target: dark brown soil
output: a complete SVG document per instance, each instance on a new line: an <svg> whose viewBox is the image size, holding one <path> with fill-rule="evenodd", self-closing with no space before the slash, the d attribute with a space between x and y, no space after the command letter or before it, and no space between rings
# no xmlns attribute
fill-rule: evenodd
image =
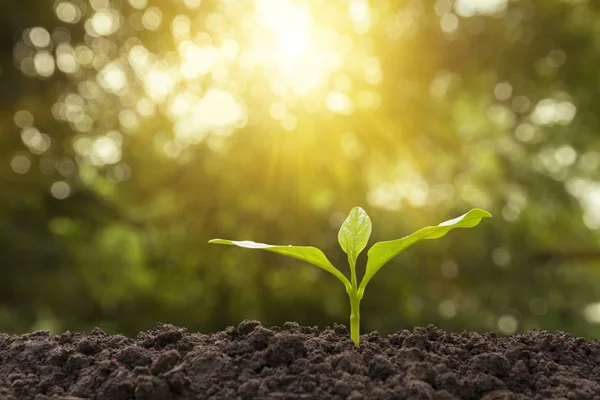
<svg viewBox="0 0 600 400"><path fill-rule="evenodd" d="M323 330L286 323L283 328L265 328L255 321L245 321L237 327L214 334L197 334L169 325L161 325L132 339L119 335L109 335L96 328L89 334L67 333L51 337L45 331L15 337L0 333L0 399L87 398L105 400L146 399L164 400L173 399L485 399L600 399L600 342L575 338L563 333L551 334L541 330L504 338L489 334L464 333L452 334L430 327L398 332L382 339L377 333L363 335L360 349L355 349L343 325Z"/></svg>

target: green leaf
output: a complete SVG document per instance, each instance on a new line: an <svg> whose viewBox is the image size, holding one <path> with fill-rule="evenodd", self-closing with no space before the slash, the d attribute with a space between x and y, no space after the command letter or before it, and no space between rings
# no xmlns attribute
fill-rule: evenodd
<svg viewBox="0 0 600 400"><path fill-rule="evenodd" d="M364 210L360 207L354 207L351 211L339 230L338 239L340 245L342 249L348 256L352 268L354 267L357 258L360 253L366 246L372 231L372 226L370 218Z"/></svg>
<svg viewBox="0 0 600 400"><path fill-rule="evenodd" d="M491 214L484 210L476 208L459 217L443 222L436 226L425 227L410 235L397 240L378 242L371 247L368 252L368 260L365 274L362 280L359 290L359 295L362 297L365 287L375 274L389 261L402 251L411 245L419 241L427 239L435 239L441 237L454 228L469 228L477 226L483 218L491 218Z"/></svg>
<svg viewBox="0 0 600 400"><path fill-rule="evenodd" d="M284 255L304 261L317 266L329 272L338 278L343 283L347 290L351 286L348 280L338 269L334 267L321 250L317 248L309 246L299 246L271 245L249 241L236 241L221 239L212 239L208 243L231 245L251 249L260 249Z"/></svg>

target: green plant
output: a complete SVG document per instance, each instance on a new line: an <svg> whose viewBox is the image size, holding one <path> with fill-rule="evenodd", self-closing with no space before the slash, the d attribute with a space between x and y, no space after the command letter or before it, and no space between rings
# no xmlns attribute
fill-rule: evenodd
<svg viewBox="0 0 600 400"><path fill-rule="evenodd" d="M491 218L491 213L481 209L473 209L461 216L444 222L436 226L425 227L408 236L396 240L379 242L374 244L367 253L368 258L365 273L359 286L356 274L356 261L358 256L367 245L372 229L371 221L366 212L360 207L354 207L339 230L338 239L340 246L347 255L350 268L351 277L350 281L329 261L322 251L317 248L308 246L276 245L271 245L249 241L236 241L221 239L212 239L209 243L232 245L253 249L261 249L285 255L311 263L329 272L338 278L344 285L349 296L351 309L350 322L350 330L351 338L357 347L359 343L360 313L360 302L363 297L366 286L376 273L389 261L404 249L421 240L440 238L453 228L469 228L477 226L482 218Z"/></svg>

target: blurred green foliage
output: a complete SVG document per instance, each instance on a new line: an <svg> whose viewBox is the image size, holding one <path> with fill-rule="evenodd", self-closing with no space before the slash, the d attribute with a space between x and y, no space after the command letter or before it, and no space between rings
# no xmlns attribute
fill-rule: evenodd
<svg viewBox="0 0 600 400"><path fill-rule="evenodd" d="M379 329L382 333L432 323L445 329L510 332L540 328L593 337L600 335L600 173L600 103L595 100L600 80L594 61L600 49L600 3L590 0L283 1L151 0L0 0L0 332L82 330L96 326L133 335L159 321L185 326L194 331L214 331L251 317L271 326L291 319L310 326L346 322L349 310L343 289L323 270L272 255L209 247L206 240L217 237L319 246L340 269L346 261L335 240L338 227L353 205L364 206L374 222L373 242L403 235L482 206L496 217L473 232L454 232L437 244L420 243L398 257L373 280L362 303L364 331Z"/></svg>

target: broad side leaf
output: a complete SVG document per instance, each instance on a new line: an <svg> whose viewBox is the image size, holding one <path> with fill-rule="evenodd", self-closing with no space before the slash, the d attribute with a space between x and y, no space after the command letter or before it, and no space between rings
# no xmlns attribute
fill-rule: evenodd
<svg viewBox="0 0 600 400"><path fill-rule="evenodd" d="M364 210L360 207L354 207L351 211L339 230L338 236L338 240L341 247L351 261L351 265L354 266L357 258L360 253L366 246L372 231L372 226L370 218Z"/></svg>
<svg viewBox="0 0 600 400"><path fill-rule="evenodd" d="M351 286L348 280L338 269L334 267L321 250L317 248L308 246L295 246L271 245L249 241L236 241L221 239L212 239L208 243L231 245L251 249L260 249L284 255L304 261L317 266L329 272L338 278L344 284L347 289Z"/></svg>
<svg viewBox="0 0 600 400"><path fill-rule="evenodd" d="M477 226L482 218L491 218L491 214L485 210L479 209L473 209L465 214L454 219L443 222L436 226L425 227L410 235L397 240L380 242L373 245L368 252L368 260L365 274L360 285L359 294L362 297L365 287L372 278L381 268L384 265L403 250L416 242L427 239L435 239L441 237L454 228L469 228Z"/></svg>

